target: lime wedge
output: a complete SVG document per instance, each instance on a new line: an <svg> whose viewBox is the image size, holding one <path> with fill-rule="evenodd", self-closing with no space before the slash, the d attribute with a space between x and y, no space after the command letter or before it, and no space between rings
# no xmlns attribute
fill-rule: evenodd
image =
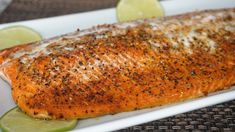
<svg viewBox="0 0 235 132"><path fill-rule="evenodd" d="M118 21L122 22L127 21L146 18L160 17L164 16L164 12L158 0L120 0L117 7L117 13Z"/></svg>
<svg viewBox="0 0 235 132"><path fill-rule="evenodd" d="M11 26L13 27L8 27L0 30L0 49L2 49L10 47L21 44L26 44L31 42L38 41L42 39L41 35L32 29L29 28L24 26Z"/></svg>
<svg viewBox="0 0 235 132"><path fill-rule="evenodd" d="M17 107L18 108L15 108L6 113L0 120L0 127L3 131L14 132L32 132L30 131L37 132L44 132L53 131L55 132L66 131L70 130L76 126L77 122L77 120L43 120L35 119L30 117L25 114Z"/></svg>

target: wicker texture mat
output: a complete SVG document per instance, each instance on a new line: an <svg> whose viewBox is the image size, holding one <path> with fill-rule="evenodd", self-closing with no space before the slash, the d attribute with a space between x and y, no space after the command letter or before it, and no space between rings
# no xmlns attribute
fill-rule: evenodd
<svg viewBox="0 0 235 132"><path fill-rule="evenodd" d="M126 129L120 130L120 132L135 131L137 132L142 131L165 131L169 132L176 131L193 131L197 132L202 131L227 131L227 132L231 131L235 131L235 100L229 102L209 107L182 114L177 115L172 117L159 120L132 127Z"/></svg>
<svg viewBox="0 0 235 132"><path fill-rule="evenodd" d="M120 130L121 132L132 131L170 131L168 132L175 131L235 131L235 100L229 102L197 110L190 112L159 120L139 125L124 129ZM40 18L61 15L65 14L81 12L93 10L113 7L116 5L118 0L13 0L13 2L0 16L0 23L4 23L25 20Z"/></svg>
<svg viewBox="0 0 235 132"><path fill-rule="evenodd" d="M13 0L13 2L0 16L0 23L12 22L17 21L33 19L47 17L55 16L73 13L82 12L100 9L114 7L117 3L118 0Z"/></svg>

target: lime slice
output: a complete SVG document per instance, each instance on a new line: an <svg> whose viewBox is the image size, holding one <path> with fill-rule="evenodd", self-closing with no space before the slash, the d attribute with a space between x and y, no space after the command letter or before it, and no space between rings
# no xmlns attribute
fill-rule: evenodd
<svg viewBox="0 0 235 132"><path fill-rule="evenodd" d="M8 112L1 118L0 123L0 129L1 127L3 131L16 132L32 132L30 131L37 132L44 132L53 131L55 132L66 131L70 130L76 126L77 122L77 120L43 120L35 119L30 117L25 114L24 114L18 107L13 109Z"/></svg>
<svg viewBox="0 0 235 132"><path fill-rule="evenodd" d="M120 0L117 7L117 12L118 20L121 22L133 20L147 18L160 17L164 16L164 12L158 0Z"/></svg>
<svg viewBox="0 0 235 132"><path fill-rule="evenodd" d="M24 26L13 26L11 27L5 28L0 30L0 49L2 49L10 47L21 44L24 44L32 42L41 40L42 39L41 35L32 29L29 28Z"/></svg>

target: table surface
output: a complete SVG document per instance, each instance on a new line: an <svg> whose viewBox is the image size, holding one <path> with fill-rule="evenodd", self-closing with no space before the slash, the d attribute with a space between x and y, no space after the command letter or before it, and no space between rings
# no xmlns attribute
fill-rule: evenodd
<svg viewBox="0 0 235 132"><path fill-rule="evenodd" d="M159 120L154 121L147 123L120 130L119 131L170 131L182 130L187 131L235 131L235 100L229 102L209 107L182 114L177 115L167 118ZM5 23L26 20L55 16L73 13L83 12L88 11L100 9L113 7L117 4L118 0L14 0L0 15L0 23Z"/></svg>

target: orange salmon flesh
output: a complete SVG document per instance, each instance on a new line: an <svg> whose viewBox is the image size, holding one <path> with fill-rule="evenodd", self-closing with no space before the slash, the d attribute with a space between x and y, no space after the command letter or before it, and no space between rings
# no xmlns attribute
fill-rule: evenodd
<svg viewBox="0 0 235 132"><path fill-rule="evenodd" d="M157 19L150 19L106 25L101 25L88 29L79 31L39 42L17 46L0 51L0 76L12 85L12 95L14 100L19 107L30 116L38 118L58 119L62 118L67 119L75 119L92 117L164 105L200 97L219 90L227 89L235 84L235 8L226 9L210 10L190 13Z"/></svg>

